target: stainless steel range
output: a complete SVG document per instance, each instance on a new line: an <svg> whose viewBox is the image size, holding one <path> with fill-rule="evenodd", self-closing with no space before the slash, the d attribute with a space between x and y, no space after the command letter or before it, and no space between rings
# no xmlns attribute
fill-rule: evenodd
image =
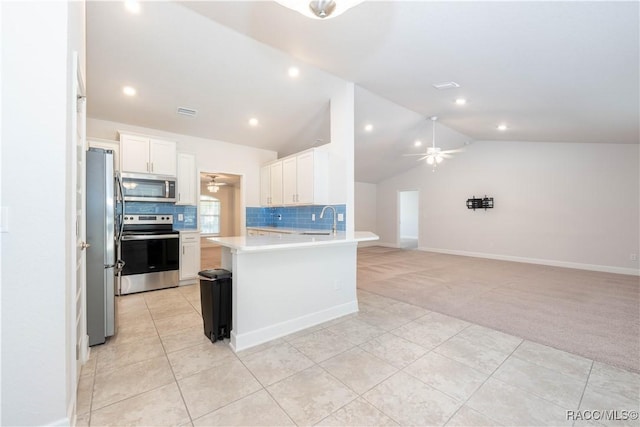
<svg viewBox="0 0 640 427"><path fill-rule="evenodd" d="M118 251L118 258L124 263L118 277L117 294L121 295L178 286L179 278L179 232L173 230L173 216L164 214L140 215L125 214L123 220L123 230Z"/></svg>

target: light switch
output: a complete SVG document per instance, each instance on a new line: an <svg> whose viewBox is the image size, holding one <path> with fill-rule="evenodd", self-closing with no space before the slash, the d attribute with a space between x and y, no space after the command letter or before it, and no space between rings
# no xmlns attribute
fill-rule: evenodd
<svg viewBox="0 0 640 427"><path fill-rule="evenodd" d="M344 221L344 214L340 213L338 215L338 221L340 222Z"/></svg>
<svg viewBox="0 0 640 427"><path fill-rule="evenodd" d="M312 213L312 221L315 221L316 219L315 213Z"/></svg>
<svg viewBox="0 0 640 427"><path fill-rule="evenodd" d="M184 215L180 213L178 215L178 221L184 221Z"/></svg>

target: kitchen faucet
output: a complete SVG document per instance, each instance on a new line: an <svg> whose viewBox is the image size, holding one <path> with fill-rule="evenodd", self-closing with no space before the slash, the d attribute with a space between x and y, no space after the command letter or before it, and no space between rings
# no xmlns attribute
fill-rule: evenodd
<svg viewBox="0 0 640 427"><path fill-rule="evenodd" d="M324 206L320 214L320 219L322 219L326 209L330 208L333 212L333 223L332 232L335 236L337 234L337 230L336 221L337 220L336 211L334 207L332 206Z"/></svg>

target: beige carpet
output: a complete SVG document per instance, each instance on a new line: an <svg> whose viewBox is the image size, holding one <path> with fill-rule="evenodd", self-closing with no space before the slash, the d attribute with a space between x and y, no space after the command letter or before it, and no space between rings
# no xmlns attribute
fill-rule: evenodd
<svg viewBox="0 0 640 427"><path fill-rule="evenodd" d="M640 277L476 258L417 251L393 249L373 246L358 249L358 287L362 289L505 332L526 339L617 366L640 372Z"/></svg>

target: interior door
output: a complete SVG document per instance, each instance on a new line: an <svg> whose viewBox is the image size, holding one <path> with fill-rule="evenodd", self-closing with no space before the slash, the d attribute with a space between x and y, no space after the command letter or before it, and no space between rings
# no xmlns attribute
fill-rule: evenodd
<svg viewBox="0 0 640 427"><path fill-rule="evenodd" d="M75 185L75 230L76 236L75 271L74 313L75 339L74 343L75 347L76 383L80 376L81 365L87 360L86 323L86 300L85 296L86 288L86 228L85 205L85 186L86 132L86 99L84 89L84 81L78 64L74 98L76 102L75 128L73 132L75 141L75 161L76 165L74 173Z"/></svg>

